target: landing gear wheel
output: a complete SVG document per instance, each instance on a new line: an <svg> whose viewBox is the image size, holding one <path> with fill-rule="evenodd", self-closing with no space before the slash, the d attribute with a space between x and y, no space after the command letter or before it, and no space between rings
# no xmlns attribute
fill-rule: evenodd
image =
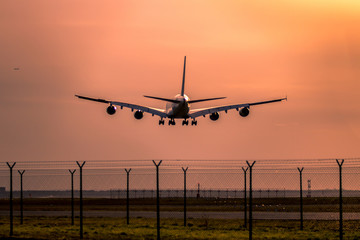
<svg viewBox="0 0 360 240"><path fill-rule="evenodd" d="M182 125L188 125L188 120L183 120Z"/></svg>
<svg viewBox="0 0 360 240"><path fill-rule="evenodd" d="M191 125L195 125L196 126L197 125L197 121L196 120L192 120Z"/></svg>

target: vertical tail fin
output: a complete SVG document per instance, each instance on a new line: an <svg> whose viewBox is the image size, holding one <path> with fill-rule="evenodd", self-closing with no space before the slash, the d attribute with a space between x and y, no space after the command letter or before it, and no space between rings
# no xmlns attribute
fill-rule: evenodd
<svg viewBox="0 0 360 240"><path fill-rule="evenodd" d="M186 64L186 56L184 57L184 61L183 76L182 85L181 92L181 96L184 96L185 80L185 76Z"/></svg>

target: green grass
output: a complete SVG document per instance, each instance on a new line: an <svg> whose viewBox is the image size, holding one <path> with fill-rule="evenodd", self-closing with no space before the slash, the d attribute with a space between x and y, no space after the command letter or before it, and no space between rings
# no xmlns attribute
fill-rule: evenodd
<svg viewBox="0 0 360 240"><path fill-rule="evenodd" d="M161 219L161 239L169 239L173 240L180 239L248 239L248 230L244 228L242 220L231 220L209 219L205 218L203 219L189 219L187 228L183 226L183 220L179 219ZM299 221L274 221L258 220L253 222L253 239L338 239L338 229L339 225L337 221L304 221L304 231L299 230ZM84 239L156 239L156 219L146 219L142 218L130 219L130 224L128 227L124 218L84 218ZM26 238L39 239L79 239L79 219L77 218L74 226L70 226L70 218L62 217L28 217L24 219L24 224L20 226L18 217L14 219L14 239ZM344 221L344 239L360 239L360 221ZM9 236L9 221L8 217L0 217L0 239L5 238Z"/></svg>

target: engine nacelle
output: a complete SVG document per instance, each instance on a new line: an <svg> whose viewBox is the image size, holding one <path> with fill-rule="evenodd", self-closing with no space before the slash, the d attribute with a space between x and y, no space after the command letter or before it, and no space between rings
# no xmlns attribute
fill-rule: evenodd
<svg viewBox="0 0 360 240"><path fill-rule="evenodd" d="M219 113L217 112L215 112L210 115L210 119L213 121L215 121L219 119Z"/></svg>
<svg viewBox="0 0 360 240"><path fill-rule="evenodd" d="M134 117L139 120L143 118L143 112L139 110L138 110L134 113Z"/></svg>
<svg viewBox="0 0 360 240"><path fill-rule="evenodd" d="M109 115L112 115L116 113L116 107L112 105L111 104L108 108L107 106L107 110L106 110Z"/></svg>
<svg viewBox="0 0 360 240"><path fill-rule="evenodd" d="M245 117L249 115L249 108L246 107L242 108L239 112L240 116Z"/></svg>

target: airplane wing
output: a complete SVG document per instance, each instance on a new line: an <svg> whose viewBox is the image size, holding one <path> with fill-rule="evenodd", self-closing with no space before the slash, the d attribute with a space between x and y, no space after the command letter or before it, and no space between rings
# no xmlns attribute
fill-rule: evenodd
<svg viewBox="0 0 360 240"><path fill-rule="evenodd" d="M109 100L92 98L78 95L74 95L77 97L81 99L83 99L93 101L104 103L106 103L112 105L120 106L122 110L123 107L129 108L132 110L138 110L152 114L153 116L156 115L161 117L162 118L166 118L167 116L164 109L158 109L150 107L133 104L126 103L122 102L112 101Z"/></svg>
<svg viewBox="0 0 360 240"><path fill-rule="evenodd" d="M280 98L282 99L277 99L266 101L250 103L240 104L229 105L213 107L206 108L200 109L195 109L193 110L188 114L190 118L195 119L196 117L203 116L217 112L225 111L226 112L228 110L234 109L238 110L240 108L248 108L251 106L264 104L282 101L285 100L287 100L287 98Z"/></svg>

